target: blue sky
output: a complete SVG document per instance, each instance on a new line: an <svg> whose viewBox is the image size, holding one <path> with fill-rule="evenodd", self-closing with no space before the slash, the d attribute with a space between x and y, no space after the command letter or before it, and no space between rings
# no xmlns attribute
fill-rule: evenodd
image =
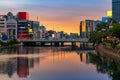
<svg viewBox="0 0 120 80"><path fill-rule="evenodd" d="M10 11L14 13L15 14L20 11L25 11L29 12L31 21L32 20L36 20L37 15L39 18L40 23L45 25L48 28L46 29L51 29L54 27L52 26L59 27L59 30L64 30L69 33L70 32L79 32L79 23L81 20L88 19L101 19L102 16L106 16L106 12L111 9L111 0L0 0L0 14L7 14L8 11ZM68 29L69 27L69 31Z"/></svg>

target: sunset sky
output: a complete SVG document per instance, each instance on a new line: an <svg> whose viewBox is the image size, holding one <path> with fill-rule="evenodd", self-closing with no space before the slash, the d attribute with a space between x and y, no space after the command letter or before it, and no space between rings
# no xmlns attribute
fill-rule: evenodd
<svg viewBox="0 0 120 80"><path fill-rule="evenodd" d="M79 33L79 24L81 20L88 19L100 20L103 17L101 16L106 16L106 12L111 9L111 0L0 0L0 15L5 14L6 14L10 11L11 12L13 12L13 14L17 14L17 12L24 11L25 11L29 12L30 18L30 20L37 20L37 15L41 24L45 25L48 30L52 29L59 31L63 30L64 31L68 33L73 32Z"/></svg>

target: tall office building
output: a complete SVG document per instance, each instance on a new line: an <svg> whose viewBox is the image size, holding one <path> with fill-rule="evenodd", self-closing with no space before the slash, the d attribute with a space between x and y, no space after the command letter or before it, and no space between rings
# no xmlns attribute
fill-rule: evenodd
<svg viewBox="0 0 120 80"><path fill-rule="evenodd" d="M91 34L89 33L93 32L93 20L84 20L86 21L81 21L80 24L80 35L82 38L86 38Z"/></svg>
<svg viewBox="0 0 120 80"><path fill-rule="evenodd" d="M120 22L120 0L112 0L112 9L113 19L119 22Z"/></svg>
<svg viewBox="0 0 120 80"><path fill-rule="evenodd" d="M97 24L100 24L101 21L96 20L98 21L90 20L84 20L86 21L81 21L80 24L80 37L83 38L88 38L91 33L95 31L96 31Z"/></svg>

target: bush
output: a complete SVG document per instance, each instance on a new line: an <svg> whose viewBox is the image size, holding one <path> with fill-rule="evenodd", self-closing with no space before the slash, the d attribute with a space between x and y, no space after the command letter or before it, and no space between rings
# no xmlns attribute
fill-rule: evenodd
<svg viewBox="0 0 120 80"><path fill-rule="evenodd" d="M0 41L2 46L8 46L12 45L17 44L19 43L17 39L14 38L12 39L8 42L6 42Z"/></svg>
<svg viewBox="0 0 120 80"><path fill-rule="evenodd" d="M116 47L120 48L120 44L119 42L116 46Z"/></svg>
<svg viewBox="0 0 120 80"><path fill-rule="evenodd" d="M9 43L11 45L19 43L17 39L14 38L10 40Z"/></svg>

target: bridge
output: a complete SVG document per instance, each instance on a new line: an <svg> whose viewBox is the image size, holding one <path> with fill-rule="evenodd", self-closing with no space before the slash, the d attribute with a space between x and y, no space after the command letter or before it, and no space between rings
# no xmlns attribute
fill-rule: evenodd
<svg viewBox="0 0 120 80"><path fill-rule="evenodd" d="M24 45L27 44L32 44L30 43L34 44L39 43L40 45L44 45L46 43L50 43L52 47L52 45L60 46L59 45L61 44L62 47L64 44L65 43L69 43L67 42L72 43L72 46L76 45L77 42L82 43L87 43L88 41L88 39L86 38L78 38L76 39L42 39L28 40L21 40L20 42L24 44Z"/></svg>

